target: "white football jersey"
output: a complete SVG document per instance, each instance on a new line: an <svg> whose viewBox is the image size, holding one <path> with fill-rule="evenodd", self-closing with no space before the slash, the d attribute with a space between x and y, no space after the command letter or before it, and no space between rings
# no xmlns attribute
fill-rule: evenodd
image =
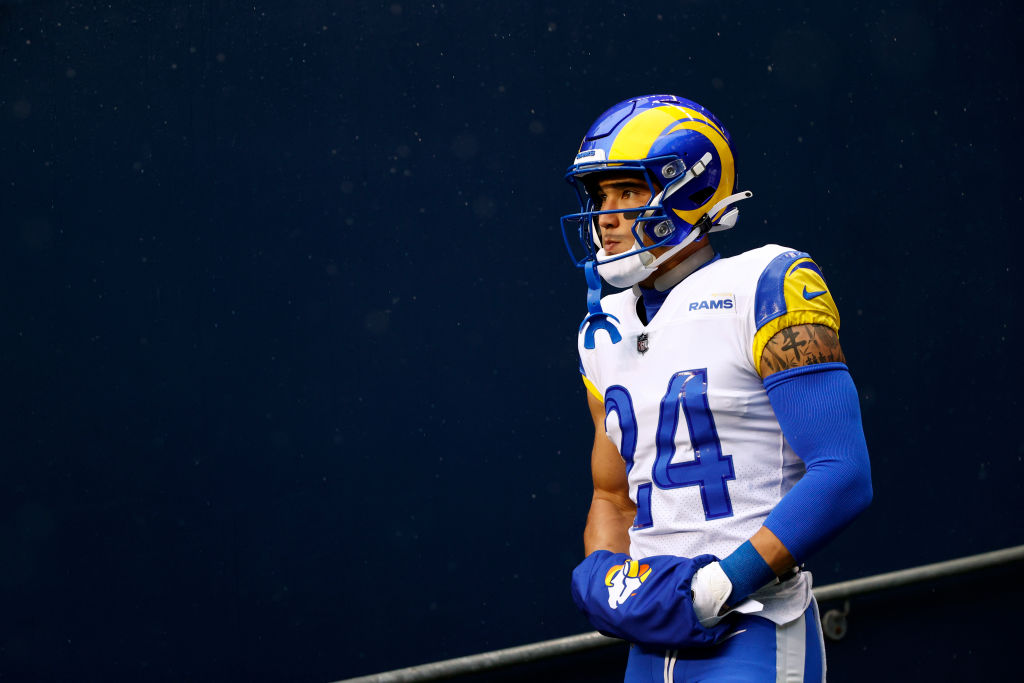
<svg viewBox="0 0 1024 683"><path fill-rule="evenodd" d="M639 297L632 289L602 298L603 311L615 316L622 340L613 344L605 331L595 333L595 348L587 349L582 328L579 339L581 366L587 388L605 403L607 434L622 455L628 475L629 494L638 509L630 535L630 554L634 559L664 554L691 557L708 553L724 558L751 537L806 469L785 440L757 370L766 343L778 331L792 325L816 323L838 330L839 318L821 273L807 254L771 244L733 257L714 260L685 278L671 290L654 319L645 326L637 313ZM763 616L783 624L803 613L810 601L810 576L803 571L796 581L757 592L756 598L766 604Z"/></svg>

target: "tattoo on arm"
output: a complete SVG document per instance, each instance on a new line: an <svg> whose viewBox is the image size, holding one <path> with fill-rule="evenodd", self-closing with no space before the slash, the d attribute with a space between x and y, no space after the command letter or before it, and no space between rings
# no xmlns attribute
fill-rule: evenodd
<svg viewBox="0 0 1024 683"><path fill-rule="evenodd" d="M822 325L806 324L792 326L779 331L770 339L764 350L761 361L760 374L764 377L785 369L830 362L845 362L845 358L841 349L837 333L832 329Z"/></svg>

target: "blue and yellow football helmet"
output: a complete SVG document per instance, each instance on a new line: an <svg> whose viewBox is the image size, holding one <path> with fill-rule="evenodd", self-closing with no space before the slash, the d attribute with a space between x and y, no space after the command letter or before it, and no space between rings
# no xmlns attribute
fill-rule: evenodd
<svg viewBox="0 0 1024 683"><path fill-rule="evenodd" d="M681 97L661 94L633 98L617 104L602 114L586 133L579 151L564 177L575 187L581 208L579 212L561 217L562 231L570 255L577 267L585 267L589 261L598 266L625 258L640 258L648 269L665 260L671 253L655 259L647 252L658 247L677 247L669 251L675 253L707 233L732 228L739 212L731 205L753 195L749 192L734 193L736 171L729 133L718 119L701 105ZM601 211L588 190L598 173L629 173L642 175L650 187L651 199L635 218L632 230L637 243L632 251L611 257L601 252L601 238L596 223L598 215L612 211ZM574 247L570 235L577 237L579 247Z"/></svg>

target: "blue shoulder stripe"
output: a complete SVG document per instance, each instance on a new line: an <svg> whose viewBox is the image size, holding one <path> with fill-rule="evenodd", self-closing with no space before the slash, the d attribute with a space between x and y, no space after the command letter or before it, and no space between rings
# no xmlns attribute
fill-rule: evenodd
<svg viewBox="0 0 1024 683"><path fill-rule="evenodd" d="M792 250L783 253L774 258L763 271L758 281L755 297L755 329L759 329L772 320L787 313L784 290L785 279L790 267L798 260L810 257L808 253ZM799 266L811 268L820 274L820 270L811 262Z"/></svg>

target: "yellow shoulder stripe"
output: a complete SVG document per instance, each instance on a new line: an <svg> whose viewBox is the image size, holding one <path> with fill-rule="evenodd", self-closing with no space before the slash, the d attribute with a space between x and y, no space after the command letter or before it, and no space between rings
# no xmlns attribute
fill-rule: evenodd
<svg viewBox="0 0 1024 683"><path fill-rule="evenodd" d="M602 404L604 401L603 396L591 380L584 375L581 375L584 383L589 393L596 397Z"/></svg>

